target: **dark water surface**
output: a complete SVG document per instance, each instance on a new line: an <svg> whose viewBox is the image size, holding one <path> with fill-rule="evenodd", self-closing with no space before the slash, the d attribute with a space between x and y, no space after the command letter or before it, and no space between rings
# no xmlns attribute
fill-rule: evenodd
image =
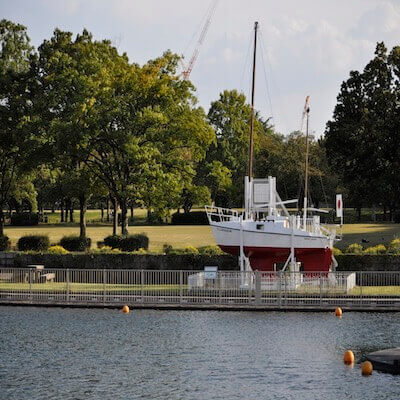
<svg viewBox="0 0 400 400"><path fill-rule="evenodd" d="M362 377L358 363L352 369L342 364L343 353L348 348L354 351L357 360L366 353L384 348L400 346L400 314L345 313L340 320L331 313L229 312L134 310L127 316L116 310L4 307L0 308L0 400L72 399L258 399L400 399L400 377L375 372L369 377Z"/></svg>

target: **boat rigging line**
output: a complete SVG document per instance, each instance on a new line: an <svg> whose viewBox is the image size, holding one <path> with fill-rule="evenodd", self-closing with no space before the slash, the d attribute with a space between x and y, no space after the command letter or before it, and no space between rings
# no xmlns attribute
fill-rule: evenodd
<svg viewBox="0 0 400 400"><path fill-rule="evenodd" d="M260 35L261 53L261 57L264 75L265 82L267 95L270 108L271 118L275 125L275 120L273 110L270 92L270 88L269 88L266 70L266 64L264 58L264 53L267 55L266 49L264 43L262 31L260 28Z"/></svg>
<svg viewBox="0 0 400 400"><path fill-rule="evenodd" d="M253 137L254 125L254 102L255 88L256 66L257 44L257 40L258 22L256 21L254 25L254 42L253 59L252 78L251 101L251 117L250 124L249 147L249 156L248 173L249 181L253 180L252 179L253 171L253 153L254 141Z"/></svg>

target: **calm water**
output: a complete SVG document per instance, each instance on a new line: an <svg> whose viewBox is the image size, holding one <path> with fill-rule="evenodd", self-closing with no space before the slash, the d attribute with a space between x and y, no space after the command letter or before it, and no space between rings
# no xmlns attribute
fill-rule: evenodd
<svg viewBox="0 0 400 400"><path fill-rule="evenodd" d="M353 369L342 365L343 352L348 348L353 349L358 360L365 353L383 348L400 346L400 314L346 313L340 320L328 313L268 313L137 310L126 316L117 310L0 307L0 400L64 399L244 399L400 399L400 378L375 372L371 377L362 377L358 363Z"/></svg>

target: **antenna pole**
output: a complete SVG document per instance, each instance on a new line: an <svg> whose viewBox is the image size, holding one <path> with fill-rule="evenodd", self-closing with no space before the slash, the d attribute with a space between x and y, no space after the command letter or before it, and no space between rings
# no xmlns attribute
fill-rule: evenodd
<svg viewBox="0 0 400 400"><path fill-rule="evenodd" d="M308 174L309 152L309 114L310 110L309 105L309 96L307 96L306 103L304 111L306 118L306 134L305 138L306 142L305 168L305 183L304 194L303 215L303 228L306 229L307 212L308 190Z"/></svg>
<svg viewBox="0 0 400 400"><path fill-rule="evenodd" d="M256 58L257 40L258 22L255 22L254 29L254 43L253 62L252 81L251 104L251 114L250 127L249 150L249 158L248 171L249 181L253 180L252 179L253 171L253 145L254 115L254 103L255 87L256 65Z"/></svg>

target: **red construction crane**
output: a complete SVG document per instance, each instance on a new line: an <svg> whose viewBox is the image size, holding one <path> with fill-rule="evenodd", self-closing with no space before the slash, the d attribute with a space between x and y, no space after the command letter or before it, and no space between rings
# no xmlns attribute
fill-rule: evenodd
<svg viewBox="0 0 400 400"><path fill-rule="evenodd" d="M200 35L193 53L187 66L184 65L184 69L182 75L186 81L189 77L197 58L199 54L200 48L203 43L209 27L218 2L218 0L212 0L206 20Z"/></svg>

